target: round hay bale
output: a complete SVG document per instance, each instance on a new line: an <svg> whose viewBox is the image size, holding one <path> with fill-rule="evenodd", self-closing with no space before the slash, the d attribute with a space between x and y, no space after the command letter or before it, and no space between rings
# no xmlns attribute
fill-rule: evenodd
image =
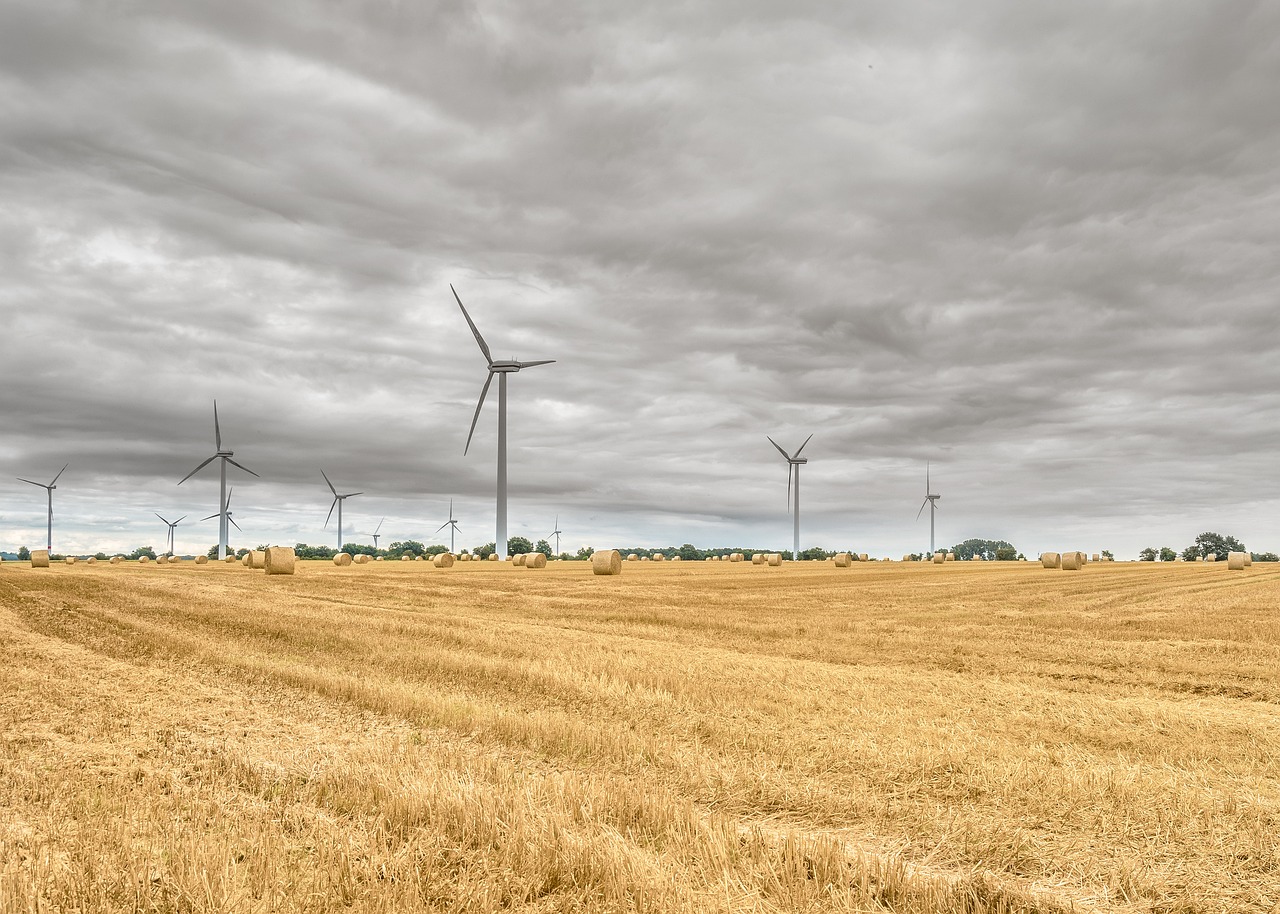
<svg viewBox="0 0 1280 914"><path fill-rule="evenodd" d="M945 562L947 558L947 553L943 552L938 552L933 555L932 561L937 564L941 564Z"/></svg>
<svg viewBox="0 0 1280 914"><path fill-rule="evenodd" d="M353 556L353 564L365 564L370 562L370 556L364 553Z"/></svg>
<svg viewBox="0 0 1280 914"><path fill-rule="evenodd" d="M650 556L642 556L641 558L640 556L640 561L644 562L648 562L652 560Z"/></svg>
<svg viewBox="0 0 1280 914"><path fill-rule="evenodd" d="M195 563L200 565L207 564L209 560L208 555L200 555L195 558Z"/></svg>
<svg viewBox="0 0 1280 914"><path fill-rule="evenodd" d="M661 553L657 553L652 556L652 561L661 562L666 560L665 554Z"/></svg>
<svg viewBox="0 0 1280 914"><path fill-rule="evenodd" d="M677 556L673 556L671 559L672 562L678 562L682 561L682 557L678 555Z"/></svg>
<svg viewBox="0 0 1280 914"><path fill-rule="evenodd" d="M522 567L537 569L545 568L547 564L547 558L543 553L535 552L527 555Z"/></svg>
<svg viewBox="0 0 1280 914"><path fill-rule="evenodd" d="M384 561L386 557L382 556L376 556L373 561Z"/></svg>
<svg viewBox="0 0 1280 914"><path fill-rule="evenodd" d="M752 553L751 560L752 564L757 565L763 565L766 560L765 554L761 553Z"/></svg>
<svg viewBox="0 0 1280 914"><path fill-rule="evenodd" d="M456 557L458 561L462 562L466 562L471 560L471 555L468 553L463 553Z"/></svg>
<svg viewBox="0 0 1280 914"><path fill-rule="evenodd" d="M491 562L495 562L499 561L499 556L495 553L491 553L487 560Z"/></svg>
<svg viewBox="0 0 1280 914"><path fill-rule="evenodd" d="M110 558L110 563L114 565L122 563L124 561L124 557L120 555L116 555Z"/></svg>
<svg viewBox="0 0 1280 914"><path fill-rule="evenodd" d="M253 569L265 569L265 552L261 550L253 550L248 554L249 562L249 566Z"/></svg>
<svg viewBox="0 0 1280 914"><path fill-rule="evenodd" d="M729 559L730 562L740 562L744 561L744 557L743 553L736 552L730 554Z"/></svg>
<svg viewBox="0 0 1280 914"><path fill-rule="evenodd" d="M1080 570L1084 564L1084 558L1082 553L1077 551L1073 552L1065 552L1061 554L1061 569L1065 571L1070 570Z"/></svg>
<svg viewBox="0 0 1280 914"><path fill-rule="evenodd" d="M1043 552L1040 557L1043 569L1058 569L1061 565L1061 554L1053 552Z"/></svg>
<svg viewBox="0 0 1280 914"><path fill-rule="evenodd" d="M72 565L76 564L77 560L77 556L64 556L64 564L68 565Z"/></svg>
<svg viewBox="0 0 1280 914"><path fill-rule="evenodd" d="M616 550L597 550L592 554L591 561L593 575L617 575L621 574L622 561L620 553Z"/></svg>
<svg viewBox="0 0 1280 914"><path fill-rule="evenodd" d="M234 554L228 554L225 558L224 562L227 564L231 564L236 562L237 560Z"/></svg>
<svg viewBox="0 0 1280 914"><path fill-rule="evenodd" d="M946 554L945 561L955 561L956 557L954 553L948 552Z"/></svg>
<svg viewBox="0 0 1280 914"><path fill-rule="evenodd" d="M31 560L31 566L34 568L46 568L50 567L49 550L34 550L30 552Z"/></svg>
<svg viewBox="0 0 1280 914"><path fill-rule="evenodd" d="M980 555L972 555L969 561L979 562L984 561L984 557Z"/></svg>
<svg viewBox="0 0 1280 914"><path fill-rule="evenodd" d="M903 562L907 562L912 561L912 556L909 554L905 554L907 555L903 555L902 560Z"/></svg>
<svg viewBox="0 0 1280 914"><path fill-rule="evenodd" d="M638 554L633 553L628 555L626 560L629 562L637 562L640 558Z"/></svg>
<svg viewBox="0 0 1280 914"><path fill-rule="evenodd" d="M296 566L296 555L293 547L277 546L269 546L264 553L264 567L266 575L294 575Z"/></svg>
<svg viewBox="0 0 1280 914"><path fill-rule="evenodd" d="M92 565L97 564L97 557L90 557L86 560L86 564Z"/></svg>
<svg viewBox="0 0 1280 914"><path fill-rule="evenodd" d="M1246 552L1232 552L1228 553L1228 566L1229 570L1243 570L1246 566Z"/></svg>
<svg viewBox="0 0 1280 914"><path fill-rule="evenodd" d="M869 558L867 553L859 553L858 556L858 560L862 562L868 562Z"/></svg>
<svg viewBox="0 0 1280 914"><path fill-rule="evenodd" d="M335 566L344 567L349 566L353 563L353 558L349 553L341 552L334 556L332 561Z"/></svg>
<svg viewBox="0 0 1280 914"><path fill-rule="evenodd" d="M1244 563L1245 567L1251 567L1253 562L1251 553L1245 551L1244 556Z"/></svg>
<svg viewBox="0 0 1280 914"><path fill-rule="evenodd" d="M245 567L251 567L252 561L252 557L251 553L246 553L240 560L241 564Z"/></svg>
<svg viewBox="0 0 1280 914"><path fill-rule="evenodd" d="M170 564L181 564L184 560L180 557L176 556L169 556L167 560Z"/></svg>
<svg viewBox="0 0 1280 914"><path fill-rule="evenodd" d="M1217 556L1215 553L1211 553L1205 556L1205 561L1209 563L1213 563L1217 561Z"/></svg>
<svg viewBox="0 0 1280 914"><path fill-rule="evenodd" d="M434 568L450 568L454 565L455 559L452 554L447 552L436 555L433 561Z"/></svg>
<svg viewBox="0 0 1280 914"><path fill-rule="evenodd" d="M512 557L512 563L514 567L523 567L529 554L518 554Z"/></svg>
<svg viewBox="0 0 1280 914"><path fill-rule="evenodd" d="M715 558L711 556L707 556L704 558L704 562L710 562L715 560Z"/></svg>
<svg viewBox="0 0 1280 914"><path fill-rule="evenodd" d="M1101 561L1101 557L1100 554L1092 554L1089 560L1096 563Z"/></svg>
<svg viewBox="0 0 1280 914"><path fill-rule="evenodd" d="M406 554L401 556L400 561L405 562L412 561L414 557L411 555Z"/></svg>
<svg viewBox="0 0 1280 914"><path fill-rule="evenodd" d="M850 553L837 553L834 557L834 567L843 568L851 567L852 561Z"/></svg>
<svg viewBox="0 0 1280 914"><path fill-rule="evenodd" d="M140 565L150 564L151 560L149 556L143 555L136 559Z"/></svg>
<svg viewBox="0 0 1280 914"><path fill-rule="evenodd" d="M782 564L782 557L780 553L767 554L767 562L770 567L780 567Z"/></svg>

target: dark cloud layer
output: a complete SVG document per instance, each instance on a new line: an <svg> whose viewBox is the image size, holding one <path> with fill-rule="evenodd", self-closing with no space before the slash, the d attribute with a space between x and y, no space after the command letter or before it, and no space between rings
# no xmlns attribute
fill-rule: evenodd
<svg viewBox="0 0 1280 914"><path fill-rule="evenodd" d="M454 282L497 355L559 360L511 380L512 533L545 536L558 512L568 543L788 543L784 465L763 436L795 446L813 431L804 478L805 542L897 555L927 542L927 524L915 521L926 459L934 462L941 538L1006 537L1028 551L1079 546L1131 555L1146 544L1182 545L1206 528L1235 533L1255 548L1278 548L1270 470L1280 439L1276 229L1280 9L1261 2L1130 4L593 4L17 3L0 6L0 473L45 478L72 461L58 491L58 543L74 549L121 548L159 539L150 511L207 514L216 507L214 474L172 485L211 451L214 397L233 447L263 478L237 480L238 517L251 541L327 541L322 465L342 488L368 492L348 505L349 526L363 533L385 514L390 537L429 538L456 497L466 544L492 539L493 406L461 455L484 364L447 290ZM40 490L0 481L0 549L38 542L43 516ZM190 535L189 549L213 539L213 523Z"/></svg>

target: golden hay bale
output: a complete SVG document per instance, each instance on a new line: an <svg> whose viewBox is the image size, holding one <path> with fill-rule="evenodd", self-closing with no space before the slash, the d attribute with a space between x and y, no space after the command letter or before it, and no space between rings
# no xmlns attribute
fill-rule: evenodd
<svg viewBox="0 0 1280 914"><path fill-rule="evenodd" d="M1076 551L1072 552L1065 552L1061 554L1061 570L1080 570L1085 563L1083 553Z"/></svg>
<svg viewBox="0 0 1280 914"><path fill-rule="evenodd" d="M1248 552L1243 553L1244 557L1244 563L1246 567L1251 567L1252 563L1252 555Z"/></svg>
<svg viewBox="0 0 1280 914"><path fill-rule="evenodd" d="M1243 570L1246 565L1246 552L1232 552L1228 553L1228 566L1229 570Z"/></svg>
<svg viewBox="0 0 1280 914"><path fill-rule="evenodd" d="M33 568L46 568L50 567L49 550L35 550L30 552L31 560L31 564Z"/></svg>
<svg viewBox="0 0 1280 914"><path fill-rule="evenodd" d="M203 565L208 563L209 559L207 555L200 555L195 558L195 563Z"/></svg>
<svg viewBox="0 0 1280 914"><path fill-rule="evenodd" d="M537 569L545 568L547 564L547 560L545 554L538 552L527 554L523 567Z"/></svg>
<svg viewBox="0 0 1280 914"><path fill-rule="evenodd" d="M946 554L945 561L955 561L956 557L954 553L948 552Z"/></svg>
<svg viewBox="0 0 1280 914"><path fill-rule="evenodd" d="M711 556L708 556L704 558L704 562L708 562L715 561L715 557Z"/></svg>
<svg viewBox="0 0 1280 914"><path fill-rule="evenodd" d="M373 561L384 561L386 557L382 556L376 556Z"/></svg>
<svg viewBox="0 0 1280 914"><path fill-rule="evenodd" d="M1060 567L1061 557L1059 553L1045 552L1040 554L1040 560L1044 569L1057 569Z"/></svg>
<svg viewBox="0 0 1280 914"><path fill-rule="evenodd" d="M1217 561L1217 556L1215 553L1211 553L1205 557L1205 561L1209 563L1213 563Z"/></svg>
<svg viewBox="0 0 1280 914"><path fill-rule="evenodd" d="M782 558L781 554L773 553L775 554L768 554L767 559L768 566L778 567L782 565Z"/></svg>
<svg viewBox="0 0 1280 914"><path fill-rule="evenodd" d="M180 557L176 556L169 556L167 561L172 564L181 564L184 560Z"/></svg>
<svg viewBox="0 0 1280 914"><path fill-rule="evenodd" d="M639 561L646 562L651 561L651 557L649 556L642 556Z"/></svg>
<svg viewBox="0 0 1280 914"><path fill-rule="evenodd" d="M140 565L149 564L151 560L148 556L142 554L137 560Z"/></svg>
<svg viewBox="0 0 1280 914"><path fill-rule="evenodd" d="M1096 562L1100 562L1101 558L1100 554L1092 554L1089 561Z"/></svg>
<svg viewBox="0 0 1280 914"><path fill-rule="evenodd" d="M266 575L294 575L296 566L296 555L293 547L277 546L269 546L264 553L264 567Z"/></svg>
<svg viewBox="0 0 1280 914"><path fill-rule="evenodd" d="M332 561L335 566L344 567L351 565L353 561L352 555L344 552L340 552L334 556Z"/></svg>
<svg viewBox="0 0 1280 914"><path fill-rule="evenodd" d="M76 564L77 560L77 556L64 556L64 564L68 565L72 565Z"/></svg>
<svg viewBox="0 0 1280 914"><path fill-rule="evenodd" d="M370 556L366 554L360 554L353 556L353 564L365 564L370 562Z"/></svg>
<svg viewBox="0 0 1280 914"><path fill-rule="evenodd" d="M495 553L491 553L488 558L488 561L494 562L499 561L499 556Z"/></svg>
<svg viewBox="0 0 1280 914"><path fill-rule="evenodd" d="M907 555L903 555L902 560L903 562L907 562L912 561L912 556L909 554L905 554Z"/></svg>
<svg viewBox="0 0 1280 914"><path fill-rule="evenodd" d="M265 552L261 550L253 550L247 555L250 560L249 567L255 569L265 569Z"/></svg>
<svg viewBox="0 0 1280 914"><path fill-rule="evenodd" d="M471 561L472 556L468 553L464 553L457 556L457 560L463 562Z"/></svg>
<svg viewBox="0 0 1280 914"><path fill-rule="evenodd" d="M622 561L620 553L616 550L597 550L592 555L591 562L593 575L617 575L621 574Z"/></svg>
<svg viewBox="0 0 1280 914"><path fill-rule="evenodd" d="M984 557L980 555L971 555L970 561L979 562L984 561Z"/></svg>
<svg viewBox="0 0 1280 914"><path fill-rule="evenodd" d="M413 561L414 556L406 554L401 556L400 560L403 562Z"/></svg>
<svg viewBox="0 0 1280 914"><path fill-rule="evenodd" d="M90 557L86 560L86 564L92 565L97 564L97 557Z"/></svg>
<svg viewBox="0 0 1280 914"><path fill-rule="evenodd" d="M766 560L765 554L759 553L754 553L751 557L752 564L757 565L761 565L765 564Z"/></svg>
<svg viewBox="0 0 1280 914"><path fill-rule="evenodd" d="M639 561L639 555L634 553L627 555L627 562L634 562Z"/></svg>
<svg viewBox="0 0 1280 914"><path fill-rule="evenodd" d="M682 561L682 557L678 555L677 556L673 556L671 560L673 562L677 562Z"/></svg>
<svg viewBox="0 0 1280 914"><path fill-rule="evenodd" d="M225 558L225 563L230 564L235 563L237 560L234 554L228 554Z"/></svg>
<svg viewBox="0 0 1280 914"><path fill-rule="evenodd" d="M110 558L110 564L119 564L124 561L124 557L120 555L116 555Z"/></svg>
<svg viewBox="0 0 1280 914"><path fill-rule="evenodd" d="M849 553L837 553L834 557L834 561L835 567L846 568L851 567L852 561Z"/></svg>
<svg viewBox="0 0 1280 914"><path fill-rule="evenodd" d="M943 552L938 552L934 554L932 561L937 564L943 564L947 559L947 553Z"/></svg>
<svg viewBox="0 0 1280 914"><path fill-rule="evenodd" d="M527 554L517 554L511 557L512 565L515 567L519 567L523 566L527 556Z"/></svg>
<svg viewBox="0 0 1280 914"><path fill-rule="evenodd" d="M862 562L866 562L870 559L867 553L859 553L858 556L858 560Z"/></svg>
<svg viewBox="0 0 1280 914"><path fill-rule="evenodd" d="M730 554L729 559L730 562L740 562L744 561L744 554L736 552Z"/></svg>
<svg viewBox="0 0 1280 914"><path fill-rule="evenodd" d="M434 568L451 568L456 560L452 554L446 552L436 555L433 561Z"/></svg>
<svg viewBox="0 0 1280 914"><path fill-rule="evenodd" d="M240 560L241 564L245 567L251 567L252 562L252 558L251 553L247 552Z"/></svg>

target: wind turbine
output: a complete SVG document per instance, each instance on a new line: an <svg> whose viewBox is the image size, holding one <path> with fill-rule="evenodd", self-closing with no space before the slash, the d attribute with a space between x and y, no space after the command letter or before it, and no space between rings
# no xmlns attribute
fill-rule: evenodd
<svg viewBox="0 0 1280 914"><path fill-rule="evenodd" d="M562 533L558 525L558 514L555 521L555 528L551 535L556 538L556 547L555 551L557 556L560 556L560 537Z"/></svg>
<svg viewBox="0 0 1280 914"><path fill-rule="evenodd" d="M934 553L934 546L935 516L937 508L937 501L942 497L938 494L930 494L931 484L930 485L929 464L927 461L926 468L926 495L924 501L921 506L916 519L918 520L926 505L930 507L931 512L930 521L930 558Z"/></svg>
<svg viewBox="0 0 1280 914"><path fill-rule="evenodd" d="M378 549L378 540L380 535L379 532L382 525L385 521L385 516L379 523L379 524L373 533L369 535L373 538L375 551Z"/></svg>
<svg viewBox="0 0 1280 914"><path fill-rule="evenodd" d="M435 531L437 534L448 526L450 529L450 554L454 554L454 534L460 530L453 516L453 500L451 499L450 503L449 520Z"/></svg>
<svg viewBox="0 0 1280 914"><path fill-rule="evenodd" d="M556 360L543 360L524 362L513 360L494 360L488 346L463 305L455 289L450 283L451 290L487 362L488 376L482 389L464 451L466 455L488 390L495 374L499 376L498 411L496 525L495 549L500 559L507 558L507 463L506 454L507 432L506 425L507 409L506 405L507 375L523 369L551 363Z"/></svg>
<svg viewBox="0 0 1280 914"><path fill-rule="evenodd" d="M174 544L175 528L186 516L185 514L176 521L170 522L156 512L152 512L168 526L168 555L172 556L174 552Z"/></svg>
<svg viewBox="0 0 1280 914"><path fill-rule="evenodd" d="M800 453L812 437L812 433L794 454L790 455L783 449L769 436L768 439L789 464L788 487L788 507L792 505L792 476L794 473L794 544L793 559L799 561L800 528L799 467L807 463L807 458L801 458Z"/></svg>
<svg viewBox="0 0 1280 914"><path fill-rule="evenodd" d="M343 546L342 537L342 506L345 499L351 497L362 494L362 492L350 493L339 495L333 485L322 469L321 471L323 476L330 489L334 496L334 500L331 505L325 524L326 529L329 521L332 517L335 506L338 512L337 534L338 532L338 548L340 552Z"/></svg>
<svg viewBox="0 0 1280 914"><path fill-rule="evenodd" d="M48 522L47 535L47 549L52 554L52 522L53 518L52 499L52 492L56 487L57 480L69 465L69 462L58 473L49 484L43 484L19 477L18 480L47 489L48 499L48 509L47 518Z"/></svg>
<svg viewBox="0 0 1280 914"><path fill-rule="evenodd" d="M234 520L229 506L231 495L233 490L228 490L220 512L214 514L202 519L203 522L216 517L220 518L220 529L225 531L227 524L234 526L240 533L244 532ZM226 543L226 537L224 532L219 551L221 559L225 559Z"/></svg>
<svg viewBox="0 0 1280 914"><path fill-rule="evenodd" d="M230 516L227 510L230 496L226 484L227 464L229 463L257 477L256 473L232 459L234 452L222 448L219 422L215 399L214 406L216 453L199 465L178 483L179 486L214 460L220 458L220 494L219 503L223 518L219 525L219 539L218 558L223 561L226 556Z"/></svg>

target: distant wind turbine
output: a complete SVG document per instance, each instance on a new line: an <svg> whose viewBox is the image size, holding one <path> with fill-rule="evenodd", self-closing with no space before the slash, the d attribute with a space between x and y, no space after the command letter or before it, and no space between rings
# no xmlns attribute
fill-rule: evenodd
<svg viewBox="0 0 1280 914"><path fill-rule="evenodd" d="M69 465L69 462L58 473L49 484L44 484L32 481L24 478L18 477L19 480L46 489L48 498L47 523L47 550L52 554L52 522L53 518L52 497L52 492L56 487L57 480Z"/></svg>
<svg viewBox="0 0 1280 914"><path fill-rule="evenodd" d="M501 560L507 558L507 460L506 455L507 433L507 409L506 405L507 375L523 369L551 363L556 360L543 360L524 362L513 360L494 360L488 346L463 305L455 289L450 283L451 290L487 362L488 376L482 389L464 451L464 456L467 452L483 403L495 374L499 376L498 410L496 519L495 549Z"/></svg>
<svg viewBox="0 0 1280 914"><path fill-rule="evenodd" d="M941 498L940 494L931 494L929 463L927 461L926 468L926 494L916 518L918 520L926 505L930 507L930 557L935 553L935 516L937 508L937 501Z"/></svg>
<svg viewBox="0 0 1280 914"><path fill-rule="evenodd" d="M235 527L239 532L244 533L239 526L234 520L230 508L230 500L233 489L227 491L226 498L222 505L221 511L202 519L202 522L216 517L220 519L220 528L225 529L228 524ZM226 538L225 533L219 549L220 559L225 559L226 545Z"/></svg>
<svg viewBox="0 0 1280 914"><path fill-rule="evenodd" d="M227 488L226 479L228 462L258 478L258 474L232 459L234 451L222 449L218 412L215 399L214 408L216 453L199 465L177 484L180 485L193 476L215 459L220 459L220 485L219 510L223 513L219 525L218 559L223 560L226 556L230 517L226 507L229 503L230 494Z"/></svg>
<svg viewBox="0 0 1280 914"><path fill-rule="evenodd" d="M447 527L450 528L450 554L454 554L454 534L460 530L456 521L453 516L453 501L451 498L450 503L449 520L435 531L437 534Z"/></svg>
<svg viewBox="0 0 1280 914"><path fill-rule="evenodd" d="M378 549L378 541L380 534L379 532L382 525L385 521L385 516L379 523L379 524L373 533L369 535L373 538L375 551Z"/></svg>
<svg viewBox="0 0 1280 914"><path fill-rule="evenodd" d="M560 554L560 537L563 531L559 530L558 519L558 514L555 521L555 528L550 535L555 537L556 541L556 547L555 552L558 557Z"/></svg>
<svg viewBox="0 0 1280 914"><path fill-rule="evenodd" d="M338 513L337 524L338 546L340 552L343 546L342 535L342 506L346 498L364 494L361 492L349 493L340 495L336 491L332 483L322 469L321 471L323 476L334 497L325 524L326 529L329 521L332 517L335 506Z"/></svg>
<svg viewBox="0 0 1280 914"><path fill-rule="evenodd" d="M807 464L807 458L800 458L801 452L812 437L812 433L794 454L790 455L775 442L772 438L767 436L770 442L788 462L789 466L788 485L788 507L792 507L792 477L794 474L794 520L793 524L794 544L793 559L799 562L800 556L800 466Z"/></svg>
<svg viewBox="0 0 1280 914"><path fill-rule="evenodd" d="M174 546L175 528L186 516L185 514L176 521L170 522L156 512L152 512L168 526L168 555L171 556L174 554Z"/></svg>

